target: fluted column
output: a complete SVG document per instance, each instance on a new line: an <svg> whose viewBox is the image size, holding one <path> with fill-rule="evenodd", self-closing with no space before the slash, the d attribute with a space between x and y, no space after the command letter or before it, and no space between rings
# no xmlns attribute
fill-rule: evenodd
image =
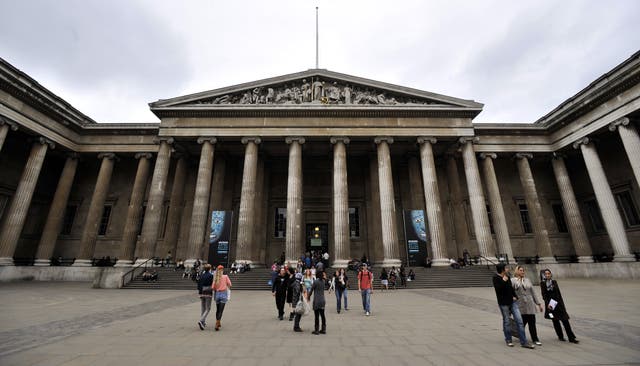
<svg viewBox="0 0 640 366"><path fill-rule="evenodd" d="M395 201L392 170L389 144L393 144L393 138L389 137L375 137L374 142L377 146L378 170L380 197L381 222L383 251L384 255L382 265L386 267L397 266L401 264L399 257L399 247L397 234Z"/></svg>
<svg viewBox="0 0 640 366"><path fill-rule="evenodd" d="M368 249L365 247L362 254L366 254L370 261L374 261L376 265L381 265L384 258L382 239L381 223L380 202L379 180L378 171L377 156L370 155L369 158L369 176L371 200L368 204L367 221L367 245ZM355 253L358 258L361 253Z"/></svg>
<svg viewBox="0 0 640 366"><path fill-rule="evenodd" d="M409 195L410 205L406 208L411 208L425 210L424 202L425 202L421 165L417 154L409 153L407 156L407 161L409 180Z"/></svg>
<svg viewBox="0 0 640 366"><path fill-rule="evenodd" d="M226 164L225 158L217 154L214 160L214 167L209 200L209 207L207 213L206 228L203 243L203 248L205 248L202 254L203 258L207 259L206 256L210 243L209 243L211 232L211 215L212 211L221 209L222 205L222 199L224 192L224 184Z"/></svg>
<svg viewBox="0 0 640 366"><path fill-rule="evenodd" d="M289 146L288 182L287 187L287 206L286 229L286 237L285 250L286 260L292 262L296 262L304 250L302 222L303 197L302 156L302 146L305 142L305 139L301 137L287 137L286 142Z"/></svg>
<svg viewBox="0 0 640 366"><path fill-rule="evenodd" d="M132 266L134 256L140 222L142 218L143 203L149 176L151 153L137 153L134 158L138 160L138 165L129 202L125 226L123 230L123 238L120 245L120 252L117 263L114 266L119 267Z"/></svg>
<svg viewBox="0 0 640 366"><path fill-rule="evenodd" d="M5 214L6 218L0 232L0 265L13 265L13 256L23 228L24 224L46 153L48 148L54 148L55 144L49 140L41 137L33 145L27 162L24 169L8 210Z"/></svg>
<svg viewBox="0 0 640 366"><path fill-rule="evenodd" d="M102 153L98 155L98 159L101 159L101 164L96 183L90 203L83 230L80 243L80 248L73 266L91 266L97 237L101 219L104 209L104 205L108 192L114 164L116 157L114 153Z"/></svg>
<svg viewBox="0 0 640 366"><path fill-rule="evenodd" d="M346 137L331 137L330 141L333 146L333 220L334 244L332 256L333 260L332 268L347 268L351 257L350 252L349 219L349 202L347 172L347 161L346 146L351 140Z"/></svg>
<svg viewBox="0 0 640 366"><path fill-rule="evenodd" d="M431 252L432 264L435 266L448 266L449 262L447 258L446 238L444 226L444 219L440 199L440 195L438 186L436 169L432 145L436 143L438 139L431 137L418 137L417 141L420 146L421 168L422 172L423 188L425 200L426 216L426 220L429 228L429 232L431 240Z"/></svg>
<svg viewBox="0 0 640 366"><path fill-rule="evenodd" d="M38 247L36 255L35 266L49 266L51 257L53 256L57 238L63 223L64 214L74 179L78 163L78 154L72 153L67 158L61 174L58 183Z"/></svg>
<svg viewBox="0 0 640 366"><path fill-rule="evenodd" d="M18 128L17 124L6 119L2 117L0 117L0 151L1 151L5 140L9 130L16 131Z"/></svg>
<svg viewBox="0 0 640 366"><path fill-rule="evenodd" d="M499 254L505 254L512 260L513 256L506 218L503 207L500 192L493 162L498 156L494 153L481 153L480 156L483 162L482 164L487 191L488 192L491 211L498 250Z"/></svg>
<svg viewBox="0 0 640 366"><path fill-rule="evenodd" d="M578 205L565 164L564 159L561 155L554 153L554 157L552 160L552 164L557 184L561 198L568 229L573 242L576 254L580 263L593 263L592 252L588 238L580 212Z"/></svg>
<svg viewBox="0 0 640 366"><path fill-rule="evenodd" d="M485 257L495 261L495 252L488 219L484 194L482 189L479 171L473 145L477 138L469 138L463 137L458 140L462 146L462 154L463 158L468 191L473 220L475 234L479 249L479 253Z"/></svg>
<svg viewBox="0 0 640 366"><path fill-rule="evenodd" d="M612 131L618 130L633 171L637 184L640 185L640 137L636 128L630 122L629 118L623 117L610 124L609 129Z"/></svg>
<svg viewBox="0 0 640 366"><path fill-rule="evenodd" d="M634 256L630 254L630 247L621 216L617 208L614 197L608 182L594 143L590 138L586 137L572 144L575 149L580 148L582 153L601 214L614 251L614 261L631 261L635 260Z"/></svg>
<svg viewBox="0 0 640 366"><path fill-rule="evenodd" d="M187 266L191 265L200 257L202 250L202 246L206 223L212 174L214 154L214 145L217 140L212 137L201 137L196 141L202 145L195 192L189 235L187 252L186 257L188 258L185 262Z"/></svg>
<svg viewBox="0 0 640 366"><path fill-rule="evenodd" d="M164 204L164 199L167 177L169 169L172 150L173 138L162 138L158 140L159 146L153 173L141 235L140 247L137 264L139 264L154 256L156 246L159 233Z"/></svg>
<svg viewBox="0 0 640 366"><path fill-rule="evenodd" d="M236 257L236 261L243 261L251 263L251 253L255 220L255 197L258 153L258 146L261 142L260 137L245 137L240 141L246 145L245 150L241 196L238 223L237 240Z"/></svg>
<svg viewBox="0 0 640 366"><path fill-rule="evenodd" d="M263 219L265 215L264 199L265 195L265 166L264 157L259 155L257 164L256 183L255 206L255 217L253 239L254 246L252 246L251 261L257 265L263 265L264 262L260 254L260 249L266 249L264 223Z"/></svg>
<svg viewBox="0 0 640 366"><path fill-rule="evenodd" d="M183 153L176 153L174 155L177 159L170 197L169 210L168 208L166 231L164 237L165 246L173 253L176 259L178 259L177 246L177 238L179 234L181 218L184 202L184 189L187 172L187 156Z"/></svg>
<svg viewBox="0 0 640 366"><path fill-rule="evenodd" d="M455 234L456 250L452 253L450 250L448 254L454 258L458 258L462 255L462 251L469 248L469 230L465 215L464 202L463 204L460 177L458 171L458 167L455 156L452 154L448 154L446 162L447 178L450 196L450 200L453 212L453 229Z"/></svg>

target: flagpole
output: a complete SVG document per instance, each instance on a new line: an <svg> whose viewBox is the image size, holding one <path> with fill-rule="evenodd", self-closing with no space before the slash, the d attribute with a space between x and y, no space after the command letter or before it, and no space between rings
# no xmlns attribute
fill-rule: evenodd
<svg viewBox="0 0 640 366"><path fill-rule="evenodd" d="M318 7L316 7L316 69L320 68L319 67L319 48L318 43L319 45L318 26Z"/></svg>

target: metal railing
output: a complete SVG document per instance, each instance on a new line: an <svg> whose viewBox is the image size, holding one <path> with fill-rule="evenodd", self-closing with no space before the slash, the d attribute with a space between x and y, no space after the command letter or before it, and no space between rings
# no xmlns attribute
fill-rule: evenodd
<svg viewBox="0 0 640 366"><path fill-rule="evenodd" d="M124 274L122 275L121 282L123 288L125 285L125 280L130 273L131 277L130 282L135 278L136 274L136 270L137 270L144 267L146 269L148 266L148 264L151 260L151 265L152 267L156 258L150 258L136 266Z"/></svg>

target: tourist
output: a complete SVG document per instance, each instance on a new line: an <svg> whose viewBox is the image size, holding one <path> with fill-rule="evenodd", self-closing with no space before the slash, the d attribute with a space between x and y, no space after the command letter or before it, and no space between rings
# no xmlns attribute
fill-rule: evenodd
<svg viewBox="0 0 640 366"><path fill-rule="evenodd" d="M213 293L212 285L214 276L211 272L211 268L212 268L210 264L205 264L203 267L203 272L198 282L197 286L198 292L201 302L201 315L200 319L197 324L201 330L204 330L206 323L206 319L211 309L212 297L212 291Z"/></svg>
<svg viewBox="0 0 640 366"><path fill-rule="evenodd" d="M408 281L415 281L415 274L412 268L411 270L410 268L408 276Z"/></svg>
<svg viewBox="0 0 640 366"><path fill-rule="evenodd" d="M294 282L295 280L295 268L291 266L289 268L288 266L287 279L287 287L286 302L288 303L290 311L289 320L289 321L293 321L294 317L294 308L296 303L293 303L292 295L293 295L290 284Z"/></svg>
<svg viewBox="0 0 640 366"><path fill-rule="evenodd" d="M342 269L337 270L334 277L335 287L335 292L337 303L337 313L341 313L342 298L344 295L344 309L348 310L348 302L347 296L348 282L348 278L344 268L340 268Z"/></svg>
<svg viewBox="0 0 640 366"><path fill-rule="evenodd" d="M171 265L172 257L172 253L169 249L165 258L165 266L168 267Z"/></svg>
<svg viewBox="0 0 640 366"><path fill-rule="evenodd" d="M308 295L309 299L313 294L314 325L314 331L311 333L315 335L322 334L326 334L325 300L324 293L325 288L326 272L318 272L316 280L314 281L310 291ZM322 325L319 331L319 321L320 317L322 320Z"/></svg>
<svg viewBox="0 0 640 366"><path fill-rule="evenodd" d="M302 283L303 276L302 273L296 273L292 282L290 288L292 295L292 302L296 307L297 303L307 297L307 292L305 287ZM294 326L293 328L294 332L300 332L304 331L300 328L300 321L303 314L299 312L295 312L294 321Z"/></svg>
<svg viewBox="0 0 640 366"><path fill-rule="evenodd" d="M215 294L214 298L216 305L216 321L215 330L218 331L221 327L221 320L224 309L229 297L229 292L232 284L228 276L224 274L224 268L222 265L218 265L213 281L212 287Z"/></svg>
<svg viewBox="0 0 640 366"><path fill-rule="evenodd" d="M313 278L312 274L311 269L306 269L304 274L303 283L305 287L307 292L309 292L313 283L314 278Z"/></svg>
<svg viewBox="0 0 640 366"><path fill-rule="evenodd" d="M508 273L509 270L503 262L496 265L496 272L493 277L493 283L499 307L502 315L503 325L503 330L505 341L508 347L513 347L511 328L510 315L512 314L517 326L520 343L522 347L533 349L535 346L527 342L522 319L519 309L516 294L512 286Z"/></svg>
<svg viewBox="0 0 640 366"><path fill-rule="evenodd" d="M361 293L363 308L366 316L370 316L370 310L371 294L373 293L372 280L373 274L369 271L366 263L362 263L362 268L357 277L358 281L358 289Z"/></svg>
<svg viewBox="0 0 640 366"><path fill-rule="evenodd" d="M329 266L329 260L330 256L326 250L322 256L322 259L324 263L324 266L327 267Z"/></svg>
<svg viewBox="0 0 640 366"><path fill-rule="evenodd" d="M404 266L404 264L401 264L399 271L399 273L401 281L401 286L404 288L406 288L406 270Z"/></svg>
<svg viewBox="0 0 640 366"><path fill-rule="evenodd" d="M389 288L388 274L385 268L382 268L381 274L379 278L381 283L382 289L383 290L388 290Z"/></svg>
<svg viewBox="0 0 640 366"><path fill-rule="evenodd" d="M158 278L159 279L157 271L154 269L153 269L150 275L150 281L153 282L157 282Z"/></svg>
<svg viewBox="0 0 640 366"><path fill-rule="evenodd" d="M465 248L463 251L463 261L465 266L469 266L471 263L470 259L470 255L467 249Z"/></svg>
<svg viewBox="0 0 640 366"><path fill-rule="evenodd" d="M541 345L537 334L536 323L536 307L541 313L543 310L543 306L533 288L531 281L525 277L525 270L523 266L518 265L515 269L515 277L511 279L512 285L518 298L518 304L524 327L529 326L529 333L531 337L531 341L537 345Z"/></svg>
<svg viewBox="0 0 640 366"><path fill-rule="evenodd" d="M450 267L454 269L459 269L461 268L459 262L452 258L449 259Z"/></svg>
<svg viewBox="0 0 640 366"><path fill-rule="evenodd" d="M146 270L142 273L142 277L143 281L147 282L151 280L151 275L152 277L151 271L150 273L148 269L144 269Z"/></svg>
<svg viewBox="0 0 640 366"><path fill-rule="evenodd" d="M286 270L284 266L282 266L279 271L278 275L275 279L272 286L272 294L275 298L278 315L278 320L283 320L284 312L284 308L286 300L287 287L288 283L288 278Z"/></svg>
<svg viewBox="0 0 640 366"><path fill-rule="evenodd" d="M185 269L184 262L182 259L178 259L176 263L176 265L174 269L176 271L180 270L184 270Z"/></svg>
<svg viewBox="0 0 640 366"><path fill-rule="evenodd" d="M571 328L569 321L570 318L565 306L557 281L552 279L552 272L548 269L544 269L544 280L540 283L542 295L545 305L545 318L552 320L555 331L560 341L565 341L560 323L561 321L570 343L579 343Z"/></svg>

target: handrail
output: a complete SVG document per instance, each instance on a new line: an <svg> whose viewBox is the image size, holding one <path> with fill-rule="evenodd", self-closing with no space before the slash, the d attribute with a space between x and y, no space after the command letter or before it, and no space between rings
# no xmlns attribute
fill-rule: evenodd
<svg viewBox="0 0 640 366"><path fill-rule="evenodd" d="M495 266L498 263L496 263L490 259L481 255L477 255L478 258L484 258L486 260L487 264L487 268L490 269L490 265L489 262Z"/></svg>
<svg viewBox="0 0 640 366"><path fill-rule="evenodd" d="M124 274L122 275L121 280L122 287L124 287L125 283L125 277L131 273L131 281L134 279L135 275L135 271L143 266L143 264L146 269L148 261L153 261L157 258L150 258L145 261L137 265L130 270Z"/></svg>

